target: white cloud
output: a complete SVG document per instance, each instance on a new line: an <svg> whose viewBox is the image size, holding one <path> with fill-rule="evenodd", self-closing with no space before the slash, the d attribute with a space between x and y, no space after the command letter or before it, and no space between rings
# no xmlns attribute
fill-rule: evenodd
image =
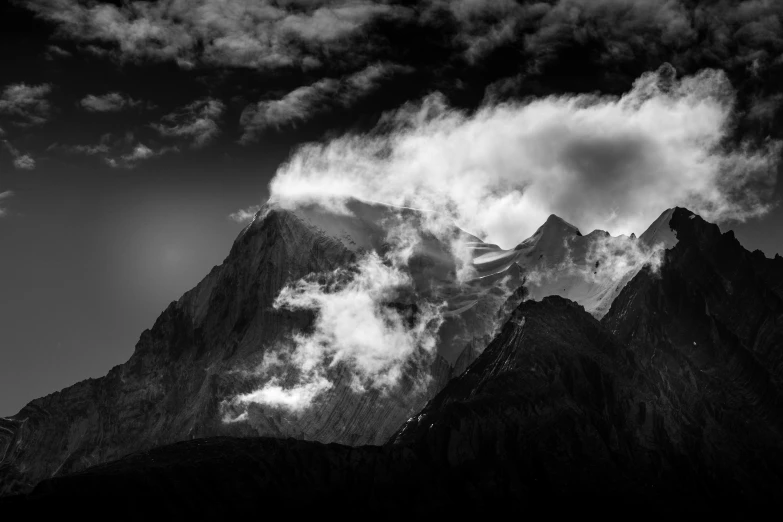
<svg viewBox="0 0 783 522"><path fill-rule="evenodd" d="M271 199L285 206L316 202L345 212L342 202L349 197L436 210L455 219L464 229L487 236L487 240L509 247L529 236L552 212L587 230L598 228L624 234L639 233L666 208L685 205L710 220L742 220L763 214L770 208L767 199L774 186L779 143L771 141L757 151L746 145L734 148L724 145L734 108L734 92L723 72L708 69L677 81L669 66L656 73L645 74L621 97L588 95L558 96L486 106L471 115L449 108L441 96L433 95L419 104L411 104L382 118L378 132L365 136L347 135L327 143L304 145L279 170L270 184Z"/></svg>
<svg viewBox="0 0 783 522"><path fill-rule="evenodd" d="M14 168L25 170L31 170L35 169L36 164L34 159L28 154L23 154L13 160Z"/></svg>
<svg viewBox="0 0 783 522"><path fill-rule="evenodd" d="M124 109L135 107L142 103L118 92L111 92L100 96L92 95L87 95L80 101L80 105L86 110L90 112L118 112Z"/></svg>
<svg viewBox="0 0 783 522"><path fill-rule="evenodd" d="M260 209L260 205L255 205L245 209L241 209L229 215L228 218L238 223L243 224L247 223L253 220L256 214Z"/></svg>
<svg viewBox="0 0 783 522"><path fill-rule="evenodd" d="M50 84L30 85L20 83L6 86L0 95L0 114L9 117L14 124L23 127L40 125L46 122L50 114L50 103L44 98L51 92Z"/></svg>
<svg viewBox="0 0 783 522"><path fill-rule="evenodd" d="M224 104L218 100L207 98L196 101L162 118L162 123L152 125L162 136L171 137L184 137L192 140L191 145L195 147L202 147L214 139L220 132L217 122L225 108Z"/></svg>
<svg viewBox="0 0 783 522"><path fill-rule="evenodd" d="M321 375L315 375L308 381L289 387L282 387L276 378L272 378L264 387L253 392L237 396L236 403L246 405L254 403L295 412L300 412L310 407L319 395L333 387L331 382ZM229 420L234 422L247 419L247 412L243 412L235 419Z"/></svg>

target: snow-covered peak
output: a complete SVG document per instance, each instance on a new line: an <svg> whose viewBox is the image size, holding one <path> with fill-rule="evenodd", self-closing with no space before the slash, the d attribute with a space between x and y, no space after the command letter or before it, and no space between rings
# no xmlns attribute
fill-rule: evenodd
<svg viewBox="0 0 783 522"><path fill-rule="evenodd" d="M670 249L676 245L678 241L676 234L670 227L670 222L676 208L671 208L664 211L639 238L642 243L648 247L652 247L657 244L662 243L666 249Z"/></svg>

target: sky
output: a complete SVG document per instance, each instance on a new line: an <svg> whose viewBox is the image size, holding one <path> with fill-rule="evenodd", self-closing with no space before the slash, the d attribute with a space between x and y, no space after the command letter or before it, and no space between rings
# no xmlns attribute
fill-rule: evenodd
<svg viewBox="0 0 783 522"><path fill-rule="evenodd" d="M128 359L140 334L166 308L225 258L246 217L269 197L285 202L374 196L389 203L412 204L445 211L467 229L510 248L529 234L555 212L587 232L595 228L638 235L664 208L683 204L730 229L748 249L783 255L783 187L778 183L783 95L783 4L774 0L551 0L540 2L460 0L451 1L197 0L136 1L12 0L0 4L0 275L0 415L12 415L27 402L88 377L98 377Z"/></svg>

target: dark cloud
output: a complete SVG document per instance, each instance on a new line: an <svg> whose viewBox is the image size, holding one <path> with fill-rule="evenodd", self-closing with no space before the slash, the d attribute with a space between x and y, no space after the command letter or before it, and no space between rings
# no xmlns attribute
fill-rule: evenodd
<svg viewBox="0 0 783 522"><path fill-rule="evenodd" d="M46 98L51 90L50 84L30 85L20 83L11 85L5 87L0 96L0 115L8 119L12 124L22 127L41 125L47 121L50 115L50 105Z"/></svg>
<svg viewBox="0 0 783 522"><path fill-rule="evenodd" d="M162 136L190 139L192 147L201 147L207 144L220 134L218 122L225 108L224 104L218 100L204 97L163 117L161 123L153 124L153 128L157 130Z"/></svg>
<svg viewBox="0 0 783 522"><path fill-rule="evenodd" d="M123 60L149 59L175 62L186 68L201 64L270 68L307 65L312 60L301 43L327 50L334 44L354 36L375 18L406 16L409 10L389 3L315 0L306 2L282 2L267 0L168 0L155 3L136 1L119 5L97 2L83 3L76 0L29 0L24 4L39 16L57 25L62 34L74 39L91 43Z"/></svg>
<svg viewBox="0 0 783 522"><path fill-rule="evenodd" d="M668 61L679 75L694 75L704 68L723 70L736 93L737 106L725 138L740 141L754 132L758 140L781 137L776 119L780 97L774 80L783 78L783 2L768 0L549 0L539 1L427 0L420 2L329 0L288 1L256 0L179 0L112 2L65 0L21 0L24 5L56 28L55 37L69 41L66 48L118 60L128 67L166 62L179 64L176 74L197 80L207 90L186 95L197 101L178 109L170 98L166 117L144 124L156 130L161 137L180 140L179 146L199 147L235 130L241 143L251 143L270 130L288 130L306 123L317 129L328 112L336 132L352 126L352 116L368 129L383 111L440 91L451 106L470 111L505 102L565 94L606 93L618 96L630 91L636 78ZM85 97L81 104L97 110L118 110L136 103L118 92ZM412 72L409 85L384 80L403 72ZM382 103L368 95L385 88ZM346 110L361 105L363 114L351 114ZM237 118L233 103L244 108Z"/></svg>

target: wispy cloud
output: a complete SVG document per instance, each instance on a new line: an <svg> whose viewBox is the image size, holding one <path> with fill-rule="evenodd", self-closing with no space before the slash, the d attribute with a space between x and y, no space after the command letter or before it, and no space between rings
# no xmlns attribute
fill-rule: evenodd
<svg viewBox="0 0 783 522"><path fill-rule="evenodd" d="M269 128L278 129L299 122L303 122L319 114L340 106L349 107L378 88L382 82L396 74L411 72L410 68L388 63L378 63L367 67L355 73L338 78L324 78L312 84L297 88L279 99L262 101L245 108L241 116L240 123L244 130L241 142L246 143L257 139L258 135Z"/></svg>
<svg viewBox="0 0 783 522"><path fill-rule="evenodd" d="M4 147L12 157L12 162L15 168L21 170L31 170L35 169L36 163L34 159L30 154L22 152L7 140L3 140Z"/></svg>
<svg viewBox="0 0 783 522"><path fill-rule="evenodd" d="M157 149L152 149L142 143L138 142L130 152L117 157L111 157L107 156L103 159L110 167L115 168L133 169L141 162L147 160L172 152L178 152L177 147L164 147Z"/></svg>
<svg viewBox="0 0 783 522"><path fill-rule="evenodd" d="M49 45L45 54L46 59L51 60L58 58L68 58L72 57L72 53L56 45Z"/></svg>
<svg viewBox="0 0 783 522"><path fill-rule="evenodd" d="M41 125L47 121L50 115L50 105L46 98L51 90L50 84L30 85L20 83L11 85L5 87L0 96L0 114L8 117L13 124L22 127Z"/></svg>
<svg viewBox="0 0 783 522"><path fill-rule="evenodd" d="M247 223L253 220L256 214L260 209L260 205L255 205L245 209L241 209L229 215L228 218L238 223L243 224Z"/></svg>
<svg viewBox="0 0 783 522"><path fill-rule="evenodd" d="M99 157L107 165L113 168L133 169L142 162L173 152L179 152L178 147L167 147L151 148L136 139L133 133L129 132L119 138L111 134L104 134L96 145L63 145L56 143L49 146L47 150L60 151L70 154L78 154Z"/></svg>
<svg viewBox="0 0 783 522"><path fill-rule="evenodd" d="M191 146L196 148L205 146L221 133L218 122L225 108L224 104L218 100L210 98L205 98L196 101L182 108L163 117L161 123L153 124L153 128L157 130L162 136L185 138L191 140Z"/></svg>
<svg viewBox="0 0 783 522"><path fill-rule="evenodd" d="M436 210L452 217L469 231L486 235L488 240L509 247L533 233L535 226L553 212L587 230L598 228L620 233L640 232L666 208L685 205L710 220L741 220L767 212L775 182L780 142L768 141L756 149L746 143L732 148L724 145L734 116L735 94L724 73L711 69L678 80L671 65L641 76L624 96L556 96L486 106L471 115L450 108L442 97L430 96L420 104L409 105L383 118L376 133L364 136L348 135L327 143L303 146L278 172L270 185L270 196L282 204L319 203L344 212L343 200L350 197Z"/></svg>
<svg viewBox="0 0 783 522"><path fill-rule="evenodd" d="M90 112L118 112L128 108L137 107L143 103L119 92L110 92L100 96L92 95L88 95L81 99L79 103L86 110Z"/></svg>
<svg viewBox="0 0 783 522"><path fill-rule="evenodd" d="M5 200L13 196L15 192L8 190L0 192L0 217L7 215L7 209L6 209L2 206L3 202L3 200Z"/></svg>

